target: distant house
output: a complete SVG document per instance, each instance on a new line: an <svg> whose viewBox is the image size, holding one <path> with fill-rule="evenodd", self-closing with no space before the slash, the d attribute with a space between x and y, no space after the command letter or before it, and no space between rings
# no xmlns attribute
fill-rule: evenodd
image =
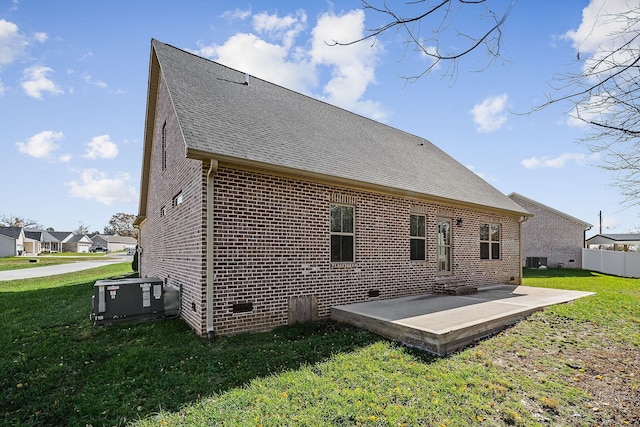
<svg viewBox="0 0 640 427"><path fill-rule="evenodd" d="M69 251L65 248L65 244L75 235L71 232L70 232L48 231L50 232L49 233L61 243L60 249L61 253L63 251Z"/></svg>
<svg viewBox="0 0 640 427"><path fill-rule="evenodd" d="M582 254L581 249L585 247L585 234L587 230L592 229L592 225L555 209L516 193L512 193L507 196L534 216L522 224L522 254L525 266L536 268L542 265L550 267L582 268Z"/></svg>
<svg viewBox="0 0 640 427"><path fill-rule="evenodd" d="M333 305L434 292L459 285L516 284L521 283L520 224L530 213L428 141L154 40L151 49L139 212L135 222L140 232L140 276L158 277L182 288L182 318L200 334L212 336L271 329L279 325L328 316Z"/></svg>
<svg viewBox="0 0 640 427"><path fill-rule="evenodd" d="M0 257L17 256L24 254L24 241L25 237L23 227L0 227Z"/></svg>
<svg viewBox="0 0 640 427"><path fill-rule="evenodd" d="M62 252L62 243L49 232L45 230L26 229L24 230L25 238L24 248L26 253L37 254L44 252Z"/></svg>
<svg viewBox="0 0 640 427"><path fill-rule="evenodd" d="M101 247L106 249L110 252L127 250L129 248L137 246L137 239L127 236L100 234L94 235L90 236L90 240L92 241L91 248Z"/></svg>
<svg viewBox="0 0 640 427"><path fill-rule="evenodd" d="M64 251L82 253L88 253L93 244L92 240L88 236L84 234L77 234L68 239L63 245Z"/></svg>
<svg viewBox="0 0 640 427"><path fill-rule="evenodd" d="M92 245L92 240L87 236L83 234L77 234L77 235L72 232L58 232L54 231L49 233L60 241L63 252L88 253Z"/></svg>
<svg viewBox="0 0 640 427"><path fill-rule="evenodd" d="M640 233L629 233L627 234L598 234L586 240L587 247L591 249L601 249L619 251L633 251L638 252L640 248Z"/></svg>

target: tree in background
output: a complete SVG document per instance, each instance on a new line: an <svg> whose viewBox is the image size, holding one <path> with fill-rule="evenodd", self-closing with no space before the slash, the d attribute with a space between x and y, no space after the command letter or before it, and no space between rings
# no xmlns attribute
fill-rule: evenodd
<svg viewBox="0 0 640 427"><path fill-rule="evenodd" d="M343 46L368 41L375 43L376 39L390 33L403 32L406 39L404 55L413 54L431 59L425 67L403 77L410 82L414 81L445 64L444 75L457 76L459 60L476 52L484 56L484 65L479 66L482 71L500 58L501 41L503 36L502 29L515 0L418 0L401 3L393 2L391 6L384 0L376 0L372 1L362 0L362 7L370 18L382 16L383 24L365 30L368 34L357 40L334 40L328 44ZM476 23L474 28L467 27L470 21Z"/></svg>
<svg viewBox="0 0 640 427"><path fill-rule="evenodd" d="M563 37L572 41L576 52L576 65L581 65L580 71L570 74L560 74L546 102L531 109L536 111L554 104L569 102L571 119L580 122L590 129L580 141L601 158L603 168L615 172L614 184L619 188L627 206L640 204L640 8L637 1L618 1L592 0L582 13L582 25L576 30L568 31ZM362 0L362 6L370 20L382 17L384 23L367 30L368 34L361 39L348 41L334 40L332 45L348 45L365 41L374 41L393 30L393 38L398 33L404 33L405 47L404 55L413 54L432 59L425 67L404 77L410 83L445 64L444 75L457 76L460 59L475 53L484 55L483 70L501 57L500 49L503 36L502 27L514 4L514 0L419 0L396 3L379 0ZM468 28L468 22L474 22L473 28Z"/></svg>
<svg viewBox="0 0 640 427"><path fill-rule="evenodd" d="M78 227L74 230L72 231L74 235L85 235L89 233L89 226L85 225L82 221L79 221L79 223Z"/></svg>
<svg viewBox="0 0 640 427"><path fill-rule="evenodd" d="M614 184L619 188L627 206L640 205L640 5L636 2L613 2L601 7L593 2L583 13L583 22L577 30L567 32L566 37L572 40L581 69L578 73L562 75L557 79L559 83L546 102L536 108L541 109L549 105L561 102L569 102L571 106L570 115L572 119L584 125L590 129L581 141L593 152L598 153L603 168L615 172Z"/></svg>
<svg viewBox="0 0 640 427"><path fill-rule="evenodd" d="M121 236L127 236L137 238L138 230L134 228L133 223L136 217L135 215L131 214L122 213L118 213L113 215L109 222L109 226L104 227L104 234L117 234Z"/></svg>
<svg viewBox="0 0 640 427"><path fill-rule="evenodd" d="M0 215L0 226L5 227L15 227L34 228L41 229L42 227L37 221L29 219L22 217L15 216L11 214L9 215Z"/></svg>

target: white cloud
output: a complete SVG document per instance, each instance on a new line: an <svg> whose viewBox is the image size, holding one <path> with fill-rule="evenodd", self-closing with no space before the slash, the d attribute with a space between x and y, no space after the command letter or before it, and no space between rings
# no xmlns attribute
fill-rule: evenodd
<svg viewBox="0 0 640 427"><path fill-rule="evenodd" d="M341 15L326 13L322 15L313 31L311 57L315 65L331 67L332 79L324 86L324 92L327 96L327 101L344 108L367 115L377 120L385 120L386 114L379 103L361 99L369 84L375 83L375 67L378 56L383 50L382 46L379 42L372 46L367 43L359 43L347 46L332 46L328 44L334 41L345 42L357 40L363 37L365 15L362 10L354 10Z"/></svg>
<svg viewBox="0 0 640 427"><path fill-rule="evenodd" d="M583 65L583 71L588 78L594 82L602 80L612 73L611 64L630 65L636 60L635 50L638 46L637 41L628 48L618 49L635 37L640 30L640 22L637 18L638 11L633 9L637 7L627 0L593 0L583 9L581 23L577 29L567 31L562 37L571 41L574 48L584 60ZM636 72L634 66L632 72ZM619 71L619 67L614 71Z"/></svg>
<svg viewBox="0 0 640 427"><path fill-rule="evenodd" d="M564 167L566 163L572 161L579 165L585 164L591 158L582 153L564 153L554 158L546 156L541 158L535 157L536 156L524 160L520 163L527 169L544 168L560 168Z"/></svg>
<svg viewBox="0 0 640 427"><path fill-rule="evenodd" d="M570 30L565 33L564 37L572 41L573 47L581 53L595 53L604 48L618 47L622 39L613 39L611 35L623 33L628 31L628 37L634 36L633 28L628 28L629 21L620 18L627 16L632 19L634 14L628 0L591 0L589 4L582 10L582 21L577 30ZM634 29L638 29L637 22Z"/></svg>
<svg viewBox="0 0 640 427"><path fill-rule="evenodd" d="M244 20L251 16L251 9L244 10L240 9L236 9L234 10L230 10L226 11L220 15L221 17L225 18L230 21L240 20Z"/></svg>
<svg viewBox="0 0 640 427"><path fill-rule="evenodd" d="M81 76L82 80L89 84L97 86L101 88L107 88L108 86L106 83L100 80L94 80L91 75L87 73L83 73Z"/></svg>
<svg viewBox="0 0 640 427"><path fill-rule="evenodd" d="M307 18L306 13L302 10L298 10L294 16L290 15L284 17L280 17L276 15L270 15L264 12L253 16L253 27L258 33L267 34L270 38L278 40L282 43L284 48L288 50L292 47L298 35L302 32L306 25Z"/></svg>
<svg viewBox="0 0 640 427"><path fill-rule="evenodd" d="M85 169L81 172L79 180L73 180L65 184L69 187L69 193L71 197L81 198L89 200L95 200L108 206L117 203L133 203L137 201L137 197L135 189L129 184L130 178L128 173L121 173L111 177L107 174L96 169Z"/></svg>
<svg viewBox="0 0 640 427"><path fill-rule="evenodd" d="M48 39L48 35L46 33L42 32L38 32L34 34L34 39L39 42L42 43L43 43Z"/></svg>
<svg viewBox="0 0 640 427"><path fill-rule="evenodd" d="M47 92L53 95L60 94L64 92L51 80L47 78L46 74L53 71L52 69L44 66L32 66L27 68L23 72L23 80L21 85L26 94L31 97L38 99L42 99L43 92Z"/></svg>
<svg viewBox="0 0 640 427"><path fill-rule="evenodd" d="M48 130L36 134L24 142L17 142L16 145L18 147L19 151L35 158L43 158L47 157L59 147L55 142L61 140L64 136L62 132L56 132Z"/></svg>
<svg viewBox="0 0 640 427"><path fill-rule="evenodd" d="M17 25L4 19L0 19L0 68L5 65L11 64L23 55L28 42L27 37L20 33Z"/></svg>
<svg viewBox="0 0 640 427"><path fill-rule="evenodd" d="M328 13L321 15L312 31L311 41L298 41L307 25L307 15L300 10L292 14L282 16L275 14L260 13L253 16L252 23L255 33L237 33L221 45L200 45L195 53L215 60L223 64L301 93L312 94L318 85L321 73L328 69L331 77L322 89L324 99L328 102L378 120L384 120L387 116L380 103L362 98L368 85L375 82L375 66L382 49L380 42L372 47L366 42L349 46L328 46L333 40L350 41L361 38L363 34L364 14L360 9L339 15Z"/></svg>
<svg viewBox="0 0 640 427"><path fill-rule="evenodd" d="M2 82L1 78L0 81L0 96L2 96L6 90L6 88Z"/></svg>
<svg viewBox="0 0 640 427"><path fill-rule="evenodd" d="M203 46L197 51L201 55L212 58L225 65L288 88L305 93L309 93L309 88L315 84L316 80L315 72L307 61L292 61L288 58L290 52L281 45L269 43L253 34L240 33L233 36L222 45Z"/></svg>
<svg viewBox="0 0 640 427"><path fill-rule="evenodd" d="M483 133L490 132L497 130L507 121L506 109L508 97L506 93L501 95L487 98L477 105L476 103L471 111L470 111L477 126L476 130Z"/></svg>
<svg viewBox="0 0 640 427"><path fill-rule="evenodd" d="M62 163L67 163L71 160L72 156L71 154L64 154L60 156L59 155L58 161Z"/></svg>
<svg viewBox="0 0 640 427"><path fill-rule="evenodd" d="M96 159L100 158L105 159L111 159L116 157L118 153L118 146L110 140L109 135L102 135L91 138L91 141L87 145L88 148L83 156L85 158L92 159Z"/></svg>

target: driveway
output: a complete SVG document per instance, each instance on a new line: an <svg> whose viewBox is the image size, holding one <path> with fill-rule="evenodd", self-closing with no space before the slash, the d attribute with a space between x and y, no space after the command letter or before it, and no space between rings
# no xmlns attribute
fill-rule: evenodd
<svg viewBox="0 0 640 427"><path fill-rule="evenodd" d="M132 262L132 256L121 254L115 254L115 255L91 261L80 261L50 266L36 267L14 270L0 271L0 281L4 281L29 278L43 277L80 271L116 263L128 262Z"/></svg>

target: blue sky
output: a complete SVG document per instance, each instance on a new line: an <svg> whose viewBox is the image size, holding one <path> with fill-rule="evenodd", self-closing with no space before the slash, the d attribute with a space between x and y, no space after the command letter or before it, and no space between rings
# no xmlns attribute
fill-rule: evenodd
<svg viewBox="0 0 640 427"><path fill-rule="evenodd" d="M544 101L555 75L581 71L577 50L585 58L596 53L599 40L606 35L600 25L594 25L591 11L599 9L604 0L516 1L504 26L503 59L483 70L482 54L463 59L453 78L444 66L410 84L401 77L423 70L430 62L425 56L404 51L404 34L393 32L375 41L348 47L329 47L325 41L357 39L365 28L380 24L381 17L361 10L359 0L329 2L164 0L112 1L108 2L0 0L0 140L2 150L0 215L27 217L59 231L70 231L82 224L101 232L115 212L137 213L151 38L157 39L428 139L504 193L516 192L595 225L588 235L598 233L598 211L603 211L604 233L622 233L640 229L639 207L624 209L618 190L610 185L614 175L598 168L598 157L576 141L588 131L565 114L571 105L556 105L534 114L522 114ZM607 0L606 7L614 11L624 0ZM510 2L497 0L496 7L501 10ZM467 28L474 29L478 22L470 20Z"/></svg>

